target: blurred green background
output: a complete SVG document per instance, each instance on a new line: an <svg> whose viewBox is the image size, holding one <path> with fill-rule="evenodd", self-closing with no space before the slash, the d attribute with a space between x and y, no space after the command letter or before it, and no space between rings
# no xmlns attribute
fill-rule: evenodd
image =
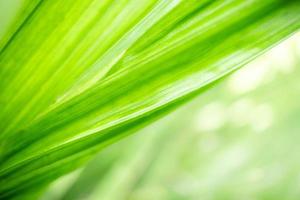
<svg viewBox="0 0 300 200"><path fill-rule="evenodd" d="M181 199L198 200L222 199L235 200L278 199L282 200L299 199L300 195L300 76L300 34L296 34L253 62L237 72L207 92L163 119L131 136L106 148L85 167L56 181L43 194L42 200L80 199L85 200L177 200Z"/></svg>

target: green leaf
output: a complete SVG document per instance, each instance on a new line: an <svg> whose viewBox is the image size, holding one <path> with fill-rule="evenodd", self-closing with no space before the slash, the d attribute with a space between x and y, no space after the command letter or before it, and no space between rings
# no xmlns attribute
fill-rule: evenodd
<svg viewBox="0 0 300 200"><path fill-rule="evenodd" d="M21 192L30 191L80 166L103 147L129 134L171 111L212 85L217 80L231 73L300 28L300 2L296 0L248 0L205 1L191 0L85 0L45 1L40 2L27 16L21 15L11 27L19 27L9 30L6 35L12 36L0 50L0 86L1 90L0 101L1 106L0 119L1 140L0 153L0 198L13 197ZM34 8L29 1L24 8ZM13 35L11 30L17 30Z"/></svg>

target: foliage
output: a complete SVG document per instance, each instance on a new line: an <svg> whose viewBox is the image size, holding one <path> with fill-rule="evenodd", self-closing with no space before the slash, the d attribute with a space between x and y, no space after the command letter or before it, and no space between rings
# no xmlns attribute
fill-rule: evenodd
<svg viewBox="0 0 300 200"><path fill-rule="evenodd" d="M264 1L252 0L203 1L193 0L106 0L102 1L90 0L56 0L50 1L44 0L28 1L24 0L17 9L6 30L1 32L0 54L1 104L0 121L1 139L0 154L0 199L12 198L19 194L36 190L60 176L79 167L105 146L152 122L200 93L221 78L232 72L286 37L297 30L300 25L300 2L295 0L268 0Z"/></svg>

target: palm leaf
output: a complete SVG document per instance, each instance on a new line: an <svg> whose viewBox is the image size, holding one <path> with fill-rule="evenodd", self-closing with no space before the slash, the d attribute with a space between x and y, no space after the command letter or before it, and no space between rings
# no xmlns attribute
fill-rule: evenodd
<svg viewBox="0 0 300 200"><path fill-rule="evenodd" d="M252 0L247 1L237 0L218 1L208 0L204 1L192 0L188 1L172 0L106 0L102 1L90 0L83 1L79 0L53 1L25 1L13 22L1 40L0 61L1 97L0 128L1 132L0 161L0 198L11 198L18 194L35 189L80 166L103 147L131 133L164 115L209 87L219 79L231 73L300 28L300 2L296 0L268 0L264 1Z"/></svg>

